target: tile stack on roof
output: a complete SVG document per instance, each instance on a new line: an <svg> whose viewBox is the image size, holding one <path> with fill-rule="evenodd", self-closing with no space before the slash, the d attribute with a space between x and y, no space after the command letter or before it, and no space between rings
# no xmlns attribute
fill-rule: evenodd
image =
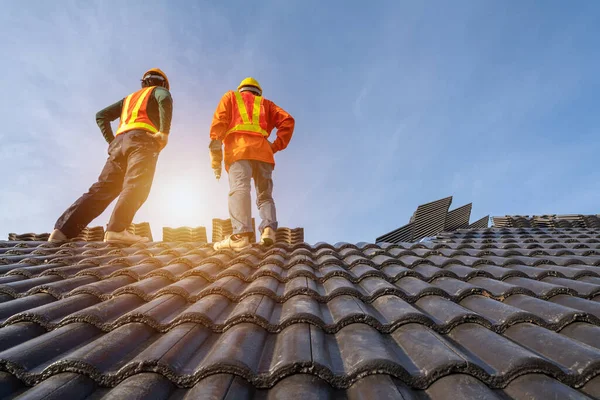
<svg viewBox="0 0 600 400"><path fill-rule="evenodd" d="M41 233L43 234L29 233L20 234L14 233L9 233L8 236L8 240L11 241L47 241L50 234L51 233Z"/></svg>
<svg viewBox="0 0 600 400"><path fill-rule="evenodd" d="M105 232L103 226L98 226L94 227L88 227L84 228L80 234L75 238L70 241L84 241L88 242L103 241Z"/></svg>
<svg viewBox="0 0 600 400"><path fill-rule="evenodd" d="M276 242L283 243L290 245L295 245L299 244L304 243L304 228L296 228L292 229L290 228L282 227L277 229L276 234Z"/></svg>
<svg viewBox="0 0 600 400"><path fill-rule="evenodd" d="M123 247L101 243L67 243L58 247L53 243L13 242L0 244L0 380L0 397L49 394L57 398L79 399L107 395L117 398L266 398L298 398L513 399L589 398L600 397L600 230L586 229L510 229L457 230L423 243L278 245L266 250L256 246L242 253L215 252L207 245L152 243Z"/></svg>
<svg viewBox="0 0 600 400"><path fill-rule="evenodd" d="M476 221L470 224L468 228L473 229L481 229L486 228L488 227L489 219L490 218L489 215L484 217L483 217Z"/></svg>
<svg viewBox="0 0 600 400"><path fill-rule="evenodd" d="M101 226L94 227L85 227L82 231L77 237L70 239L70 241L88 241L86 242L102 241L104 237L104 228ZM19 234L13 233L9 233L8 238L9 241L47 241L50 234L48 233L37 234L33 233Z"/></svg>
<svg viewBox="0 0 600 400"><path fill-rule="evenodd" d="M529 216L522 216L518 215L499 217L493 217L493 226L498 228L507 227L529 228L533 227L546 228L591 228L600 229L600 215L583 215L579 214L561 215L553 215Z"/></svg>
<svg viewBox="0 0 600 400"><path fill-rule="evenodd" d="M469 227L469 221L472 208L472 202L463 206L453 210L446 213L445 218L445 223L443 227L443 231L453 231L459 229L464 229Z"/></svg>
<svg viewBox="0 0 600 400"><path fill-rule="evenodd" d="M150 241L154 241L153 240L150 224L147 222L137 223L139 224L132 223L127 230L129 232L139 236L145 237L150 239Z"/></svg>
<svg viewBox="0 0 600 400"><path fill-rule="evenodd" d="M452 231L463 228L487 228L487 223L489 216L483 217L469 226L470 215L472 207L472 203L462 206L451 211L448 210L452 202L452 196L418 206L407 224L386 234L379 236L376 240L377 243L384 242L390 243L411 242L415 242L427 237L433 236L444 231Z"/></svg>
<svg viewBox="0 0 600 400"><path fill-rule="evenodd" d="M223 219L214 218L212 221L212 243L217 242L223 240L229 236L233 233L233 228L231 223L231 219ZM250 238L250 242L256 242L256 233L255 220L256 219L252 218L252 235Z"/></svg>
<svg viewBox="0 0 600 400"><path fill-rule="evenodd" d="M195 227L197 228L185 227L174 228L168 227L163 227L163 242L200 242L207 243L207 233L205 227Z"/></svg>

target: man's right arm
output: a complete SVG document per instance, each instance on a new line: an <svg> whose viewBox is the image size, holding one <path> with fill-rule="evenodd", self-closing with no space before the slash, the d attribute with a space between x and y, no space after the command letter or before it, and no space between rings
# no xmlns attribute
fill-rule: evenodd
<svg viewBox="0 0 600 400"><path fill-rule="evenodd" d="M231 119L231 111L229 106L231 103L231 98L234 92L230 91L223 96L218 105L213 116L213 118L210 129L210 139L222 141L224 138L230 123Z"/></svg>
<svg viewBox="0 0 600 400"><path fill-rule="evenodd" d="M214 114L209 133L210 139L209 145L211 166L218 180L221 174L221 167L223 158L222 143L230 123L231 115L231 111L229 105L231 102L231 97L233 92L229 91L223 96L218 105Z"/></svg>
<svg viewBox="0 0 600 400"><path fill-rule="evenodd" d="M114 139L114 135L110 123L115 120L118 119L121 115L123 104L124 99L123 99L107 107L100 111L96 115L96 120L97 124L101 131L106 141L110 144Z"/></svg>

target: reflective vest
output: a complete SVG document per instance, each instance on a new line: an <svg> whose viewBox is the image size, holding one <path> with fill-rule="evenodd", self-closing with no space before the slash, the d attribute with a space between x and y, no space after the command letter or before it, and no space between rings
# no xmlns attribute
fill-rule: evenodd
<svg viewBox="0 0 600 400"><path fill-rule="evenodd" d="M242 131L258 133L266 137L269 137L269 132L262 128L260 122L261 112L262 96L255 96L252 113L252 119L250 120L243 98L240 92L236 91L234 93L236 102L234 104L232 122L233 126L226 132L226 135L235 131ZM266 121L262 123L266 126Z"/></svg>
<svg viewBox="0 0 600 400"><path fill-rule="evenodd" d="M117 135L132 130L139 129L154 133L158 132L158 128L154 126L147 113L147 107L150 96L155 86L151 87L147 87L131 94L125 98L119 125L115 135Z"/></svg>

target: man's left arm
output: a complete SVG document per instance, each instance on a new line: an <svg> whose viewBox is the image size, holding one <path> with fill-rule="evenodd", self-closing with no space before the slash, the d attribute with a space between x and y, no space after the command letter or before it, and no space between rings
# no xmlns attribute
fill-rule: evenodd
<svg viewBox="0 0 600 400"><path fill-rule="evenodd" d="M160 121L159 131L163 133L168 135L170 132L172 118L173 102L172 97L169 91L164 88L159 87L155 89L154 94L158 104L159 117Z"/></svg>
<svg viewBox="0 0 600 400"><path fill-rule="evenodd" d="M160 122L159 127L159 131L154 135L160 145L161 150L168 144L168 136L170 132L172 118L173 102L171 94L166 88L159 87L154 90L154 95L158 105L159 118Z"/></svg>

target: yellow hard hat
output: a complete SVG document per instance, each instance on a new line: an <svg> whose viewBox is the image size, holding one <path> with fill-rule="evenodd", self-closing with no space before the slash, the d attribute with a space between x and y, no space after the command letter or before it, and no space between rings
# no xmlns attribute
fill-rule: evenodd
<svg viewBox="0 0 600 400"><path fill-rule="evenodd" d="M243 79L239 85L238 88L238 92L242 87L246 86L250 86L255 87L260 90L261 94L262 93L262 89L258 81L252 77L248 77L244 79Z"/></svg>
<svg viewBox="0 0 600 400"><path fill-rule="evenodd" d="M148 75L159 75L163 77L166 83L166 86L165 86L167 90L170 90L170 86L169 81L166 74L160 69L158 68L152 68L145 72L142 79L143 81L147 76Z"/></svg>

